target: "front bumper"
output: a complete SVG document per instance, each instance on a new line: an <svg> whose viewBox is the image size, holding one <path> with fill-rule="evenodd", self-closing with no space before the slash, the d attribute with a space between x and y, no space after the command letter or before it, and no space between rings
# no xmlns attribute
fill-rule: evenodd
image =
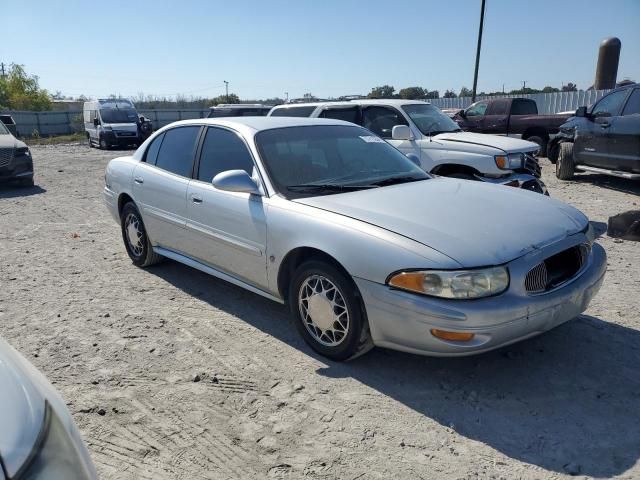
<svg viewBox="0 0 640 480"><path fill-rule="evenodd" d="M109 188L110 187L105 186L103 192L103 199L108 211L110 212L115 221L119 223L120 221L118 209L118 203L115 192Z"/></svg>
<svg viewBox="0 0 640 480"><path fill-rule="evenodd" d="M33 169L33 161L31 155L19 155L21 156L16 156L7 164L0 167L0 181L3 181L17 179L33 177L34 174Z"/></svg>
<svg viewBox="0 0 640 480"><path fill-rule="evenodd" d="M105 131L101 134L109 146L117 146L122 147L136 144L140 143L140 139L139 139L137 134L131 135L127 134L126 137L119 132L109 131Z"/></svg>
<svg viewBox="0 0 640 480"><path fill-rule="evenodd" d="M495 178L477 176L478 179L487 183L492 183L498 185L510 186L527 190L546 195L549 195L547 187L542 180L533 175L521 173L514 173L505 177Z"/></svg>
<svg viewBox="0 0 640 480"><path fill-rule="evenodd" d="M498 296L475 300L448 300L434 298L392 289L387 286L359 278L354 279L363 298L374 345L423 355L440 356L462 356L485 352L540 334L574 318L585 311L602 284L606 269L606 253L600 245L594 244L586 267L579 275L557 290L542 295L528 295L520 281L531 268L545 258L567 248L572 243L566 240L550 248L536 251L508 264L512 279L512 283L506 292ZM433 328L452 331L475 333L474 339L468 342L451 342L434 337L429 330Z"/></svg>

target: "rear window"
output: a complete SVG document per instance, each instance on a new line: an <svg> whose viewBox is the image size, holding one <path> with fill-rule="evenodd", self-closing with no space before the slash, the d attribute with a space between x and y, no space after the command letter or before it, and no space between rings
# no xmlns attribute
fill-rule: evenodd
<svg viewBox="0 0 640 480"><path fill-rule="evenodd" d="M357 124L359 120L359 111L358 107L350 107L346 108L329 108L323 111L320 115L321 118L327 118L332 119L341 120Z"/></svg>
<svg viewBox="0 0 640 480"><path fill-rule="evenodd" d="M537 115L537 106L534 100L513 99L511 115Z"/></svg>
<svg viewBox="0 0 640 480"><path fill-rule="evenodd" d="M270 116L291 117L309 117L316 108L315 106L302 106L298 107L290 107L274 109Z"/></svg>

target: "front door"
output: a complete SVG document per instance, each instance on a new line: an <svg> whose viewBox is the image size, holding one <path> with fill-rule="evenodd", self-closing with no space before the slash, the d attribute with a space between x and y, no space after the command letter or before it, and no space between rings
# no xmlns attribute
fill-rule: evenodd
<svg viewBox="0 0 640 480"><path fill-rule="evenodd" d="M610 134L612 140L609 146L609 155L612 166L611 168L636 173L640 173L640 88L635 88L629 97L623 109L621 116L616 116L611 119Z"/></svg>
<svg viewBox="0 0 640 480"><path fill-rule="evenodd" d="M256 286L267 288L266 261L266 226L265 197L244 193L217 190L210 181L219 173L230 170L243 170L257 178L252 157L242 138L234 131L219 127L209 127L206 132L194 178L189 184L187 194L187 228L190 237L188 254L202 262Z"/></svg>
<svg viewBox="0 0 640 480"><path fill-rule="evenodd" d="M154 246L158 246L183 253L188 245L188 239L186 228L187 205L186 204L187 190L191 177L197 141L201 130L201 126L175 127L155 138L146 153L145 159L136 166L133 177L134 198L143 218L146 230Z"/></svg>

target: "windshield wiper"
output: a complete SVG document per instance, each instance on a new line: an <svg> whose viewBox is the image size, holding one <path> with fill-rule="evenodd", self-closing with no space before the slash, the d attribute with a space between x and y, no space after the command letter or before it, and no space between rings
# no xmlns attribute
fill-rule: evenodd
<svg viewBox="0 0 640 480"><path fill-rule="evenodd" d="M425 180L431 177L400 176L392 177L373 182L369 185L376 186L385 186L397 184L406 183Z"/></svg>
<svg viewBox="0 0 640 480"><path fill-rule="evenodd" d="M300 184L298 185L290 185L286 187L288 190L295 191L322 191L337 192L352 191L356 190L374 188L378 186L373 184L369 185L352 185L330 184Z"/></svg>

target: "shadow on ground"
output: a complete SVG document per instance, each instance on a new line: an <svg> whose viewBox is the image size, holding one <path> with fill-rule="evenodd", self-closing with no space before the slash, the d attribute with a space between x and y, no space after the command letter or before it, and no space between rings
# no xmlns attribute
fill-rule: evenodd
<svg viewBox="0 0 640 480"><path fill-rule="evenodd" d="M25 197L44 193L47 191L39 186L25 187L11 184L7 183L8 184L0 184L0 199L6 198L10 198Z"/></svg>
<svg viewBox="0 0 640 480"><path fill-rule="evenodd" d="M481 442L509 457L553 471L578 473L598 477L608 477L622 474L634 465L640 456L640 332L593 317L582 316L539 337L479 356L460 358L428 358L376 348L364 356L348 363L322 362L328 365L316 373L331 378L352 378L471 439ZM310 355L317 357L296 334L285 307L177 263L168 261L148 271L189 293Z"/></svg>
<svg viewBox="0 0 640 480"><path fill-rule="evenodd" d="M577 183L590 183L597 186L621 192L640 195L640 181L600 174L582 173L574 176L572 180Z"/></svg>

